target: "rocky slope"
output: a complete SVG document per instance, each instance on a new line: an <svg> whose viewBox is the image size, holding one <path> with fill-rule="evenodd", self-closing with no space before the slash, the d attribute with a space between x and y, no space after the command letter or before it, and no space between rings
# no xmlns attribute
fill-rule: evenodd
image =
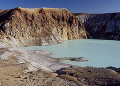
<svg viewBox="0 0 120 86"><path fill-rule="evenodd" d="M30 51L22 50L18 48L0 48L0 86L72 86L77 86L74 82L62 79L56 76L59 75L55 73L51 71L50 72L51 68L56 70L62 68L60 67L64 67L57 62L53 59L47 56L50 53L38 50L34 51Z"/></svg>
<svg viewBox="0 0 120 86"><path fill-rule="evenodd" d="M1 10L0 13L0 38L2 39L1 42L1 46L24 46L41 45L45 45L52 44L64 41L65 40L70 40L75 39L86 38L86 32L85 32L83 24L80 22L78 20L73 14L66 9L43 8L29 9L18 7L18 8L6 10Z"/></svg>
<svg viewBox="0 0 120 86"><path fill-rule="evenodd" d="M89 33L88 35L90 34L91 37L97 39L108 39L119 40L120 38L120 13L111 13L99 14L95 14L79 13L74 13L75 16L83 23L84 23L86 31Z"/></svg>
<svg viewBox="0 0 120 86"><path fill-rule="evenodd" d="M81 83L85 85L86 86L120 86L120 75L119 73L109 69L103 68L86 67L69 67L67 68L63 68L57 71L57 72L61 78L74 81L74 82L80 84L78 83L82 84Z"/></svg>

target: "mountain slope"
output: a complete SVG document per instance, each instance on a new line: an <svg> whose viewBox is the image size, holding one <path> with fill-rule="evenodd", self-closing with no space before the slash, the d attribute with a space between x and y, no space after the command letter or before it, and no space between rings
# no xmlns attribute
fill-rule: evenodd
<svg viewBox="0 0 120 86"><path fill-rule="evenodd" d="M99 39L108 39L119 40L120 38L120 13L111 13L99 14L95 14L79 13L74 13L75 16L83 23L84 23L86 31L89 33L92 38Z"/></svg>
<svg viewBox="0 0 120 86"><path fill-rule="evenodd" d="M66 9L43 8L29 9L18 7L18 8L6 10L0 11L0 32L2 41L1 44L2 47L4 43L4 46L24 46L41 45L45 45L52 44L64 41L65 40L70 40L75 39L86 38L86 32L85 32L83 24L80 22L78 20L73 14Z"/></svg>

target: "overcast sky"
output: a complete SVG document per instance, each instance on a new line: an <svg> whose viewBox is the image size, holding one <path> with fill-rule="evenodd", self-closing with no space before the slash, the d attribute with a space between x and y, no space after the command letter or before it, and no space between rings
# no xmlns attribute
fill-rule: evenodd
<svg viewBox="0 0 120 86"><path fill-rule="evenodd" d="M120 0L0 0L0 9L4 9L2 10L9 9L18 7L29 8L39 8L43 7L54 8L66 8L73 13L101 13L116 12L120 12Z"/></svg>

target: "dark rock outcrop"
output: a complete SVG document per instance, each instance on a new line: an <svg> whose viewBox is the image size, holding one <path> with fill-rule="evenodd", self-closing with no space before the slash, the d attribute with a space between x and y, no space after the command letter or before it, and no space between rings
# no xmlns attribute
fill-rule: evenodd
<svg viewBox="0 0 120 86"><path fill-rule="evenodd" d="M57 60L68 60L73 61L82 62L89 61L84 57L63 57L65 58L60 58Z"/></svg>
<svg viewBox="0 0 120 86"><path fill-rule="evenodd" d="M66 9L43 8L29 9L18 7L18 8L6 10L1 10L0 13L0 38L2 39L1 44L2 47L4 43L4 46L24 46L41 45L45 45L57 43L61 42L65 40L70 40L75 39L86 38L86 32L82 23L70 12Z"/></svg>
<svg viewBox="0 0 120 86"><path fill-rule="evenodd" d="M119 74L116 72L110 69L102 68L86 67L69 67L67 68L63 68L55 72L58 73L59 77L64 78L62 79L70 80L74 81L74 82L79 84L80 82L84 84L86 85L84 86L120 86L120 74Z"/></svg>
<svg viewBox="0 0 120 86"><path fill-rule="evenodd" d="M75 58L77 57L73 57L68 59L71 61L75 61L82 62L88 61L85 57L81 57Z"/></svg>
<svg viewBox="0 0 120 86"><path fill-rule="evenodd" d="M105 68L111 69L119 73L120 73L120 68L117 68L115 67L110 66Z"/></svg>
<svg viewBox="0 0 120 86"><path fill-rule="evenodd" d="M79 13L74 13L74 14L79 20L80 21L83 23L84 23L85 28L88 33L89 33L88 36L89 38L98 39L106 39L119 40L120 38L120 13L111 13L99 14L95 14Z"/></svg>

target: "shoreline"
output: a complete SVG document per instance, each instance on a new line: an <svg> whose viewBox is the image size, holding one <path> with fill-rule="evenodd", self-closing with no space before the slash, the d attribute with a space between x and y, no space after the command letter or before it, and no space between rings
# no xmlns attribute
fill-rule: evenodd
<svg viewBox="0 0 120 86"><path fill-rule="evenodd" d="M62 68L73 66L74 67L81 67L83 66L78 66L70 64L60 62L64 60L68 60L75 57L64 58L66 57L60 58L56 58L48 55L51 55L52 53L47 51L39 50L27 50L19 48L0 48L0 59L4 60L8 59L12 57L14 57L19 60L16 62L19 64L25 63L29 63L28 70L27 69L28 73L30 71L35 71L41 69L48 71L52 71L54 72ZM106 67L94 67L97 68L105 68L109 69L111 68L112 70L112 67L114 71L119 69L118 67L108 66ZM87 65L89 66L84 66L87 67L93 67L95 66L91 66Z"/></svg>
<svg viewBox="0 0 120 86"><path fill-rule="evenodd" d="M113 86L119 86L120 78L120 72L118 71L113 70L109 68L102 68L87 66L89 67L81 67L73 65L65 64L66 63L61 63L59 58L55 58L48 56L52 53L46 52L48 51L36 50L26 50L18 48L0 48L0 70L1 68L0 73L1 77L0 80L0 85L7 86L11 85L12 86L16 86L15 83L19 83L21 85L19 86L24 86L25 84L29 84L28 86L32 84L33 86L37 86L38 82L40 86L41 85L47 85L49 86L51 82L55 84L53 86L61 86L61 82L63 85L64 86L71 86L69 85L76 86L91 86L96 85L96 83L101 86L102 85L104 86L105 84L103 83L107 83L109 85L113 84ZM29 82L26 81L28 80ZM32 81L29 81L30 80ZM112 82L109 82L110 81ZM37 85L34 85L35 84ZM52 83L51 85L52 86ZM57 84L59 85L56 85Z"/></svg>
<svg viewBox="0 0 120 86"><path fill-rule="evenodd" d="M35 71L39 69L41 69L49 71L54 71L54 72L59 69L66 67L70 67L71 65L66 64L59 62L59 59L48 56L52 53L46 52L48 51L36 50L26 50L19 48L2 48L1 50L0 48L1 56L0 54L2 60L6 59L10 59L8 58L14 57L18 59L18 64L27 63L29 63L28 70L26 71Z"/></svg>

